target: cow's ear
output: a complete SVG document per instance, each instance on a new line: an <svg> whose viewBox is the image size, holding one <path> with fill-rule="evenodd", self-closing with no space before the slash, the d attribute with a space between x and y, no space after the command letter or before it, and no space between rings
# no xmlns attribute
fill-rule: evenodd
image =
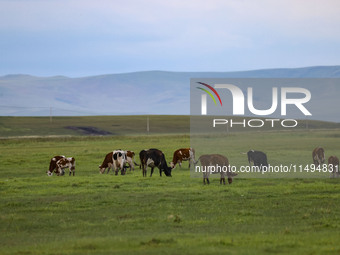
<svg viewBox="0 0 340 255"><path fill-rule="evenodd" d="M117 154L115 154L117 153L113 154L113 159L116 160L117 160Z"/></svg>

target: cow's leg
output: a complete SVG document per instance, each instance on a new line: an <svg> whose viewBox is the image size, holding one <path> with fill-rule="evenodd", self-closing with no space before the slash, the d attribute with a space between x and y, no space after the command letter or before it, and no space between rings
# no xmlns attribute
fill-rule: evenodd
<svg viewBox="0 0 340 255"><path fill-rule="evenodd" d="M142 166L143 177L146 177L147 175L147 165L146 167L143 163Z"/></svg>
<svg viewBox="0 0 340 255"><path fill-rule="evenodd" d="M182 167L182 161L179 160L178 163L180 167L181 169Z"/></svg>
<svg viewBox="0 0 340 255"><path fill-rule="evenodd" d="M151 167L151 172L150 176L151 178L154 170L154 167Z"/></svg>
<svg viewBox="0 0 340 255"><path fill-rule="evenodd" d="M60 167L58 167L58 170L59 176L63 176L65 173L64 169Z"/></svg>
<svg viewBox="0 0 340 255"><path fill-rule="evenodd" d="M134 172L134 166L132 160L127 160L128 166L129 164L130 172L133 170Z"/></svg>
<svg viewBox="0 0 340 255"><path fill-rule="evenodd" d="M160 176L162 176L162 170L160 169L159 168Z"/></svg>
<svg viewBox="0 0 340 255"><path fill-rule="evenodd" d="M206 179L207 184L210 184L209 178L210 174L209 172L206 172L204 175Z"/></svg>

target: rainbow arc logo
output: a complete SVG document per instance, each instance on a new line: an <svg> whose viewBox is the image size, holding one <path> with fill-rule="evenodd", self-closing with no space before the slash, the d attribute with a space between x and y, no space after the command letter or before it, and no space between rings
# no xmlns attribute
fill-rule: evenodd
<svg viewBox="0 0 340 255"><path fill-rule="evenodd" d="M205 83L199 82L197 82L197 83L202 85L206 87L212 91L217 97L219 101L221 106L222 106L222 102L220 96L214 88L210 85ZM196 87L196 88L201 90L205 92L211 97L215 104L216 106L217 104L216 100L212 93L208 90L204 88L198 87Z"/></svg>

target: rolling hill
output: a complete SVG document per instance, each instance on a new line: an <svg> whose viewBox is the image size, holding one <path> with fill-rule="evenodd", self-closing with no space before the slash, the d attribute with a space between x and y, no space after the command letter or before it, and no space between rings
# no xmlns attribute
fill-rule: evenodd
<svg viewBox="0 0 340 255"><path fill-rule="evenodd" d="M322 66L313 67L286 69L273 69L233 72L180 72L150 71L74 78L62 76L46 77L37 77L29 75L8 75L0 77L0 116L73 116L96 115L129 115L152 114L168 114L185 115L189 114L190 96L190 78L307 78L340 78L340 66Z"/></svg>

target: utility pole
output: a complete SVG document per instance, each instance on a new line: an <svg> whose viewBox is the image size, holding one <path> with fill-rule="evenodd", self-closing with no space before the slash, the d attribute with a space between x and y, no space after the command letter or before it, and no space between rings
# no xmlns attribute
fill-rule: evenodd
<svg viewBox="0 0 340 255"><path fill-rule="evenodd" d="M148 135L150 130L149 125L149 116L147 116L147 133Z"/></svg>
<svg viewBox="0 0 340 255"><path fill-rule="evenodd" d="M50 116L50 123L52 123L52 108L51 106L49 110Z"/></svg>

